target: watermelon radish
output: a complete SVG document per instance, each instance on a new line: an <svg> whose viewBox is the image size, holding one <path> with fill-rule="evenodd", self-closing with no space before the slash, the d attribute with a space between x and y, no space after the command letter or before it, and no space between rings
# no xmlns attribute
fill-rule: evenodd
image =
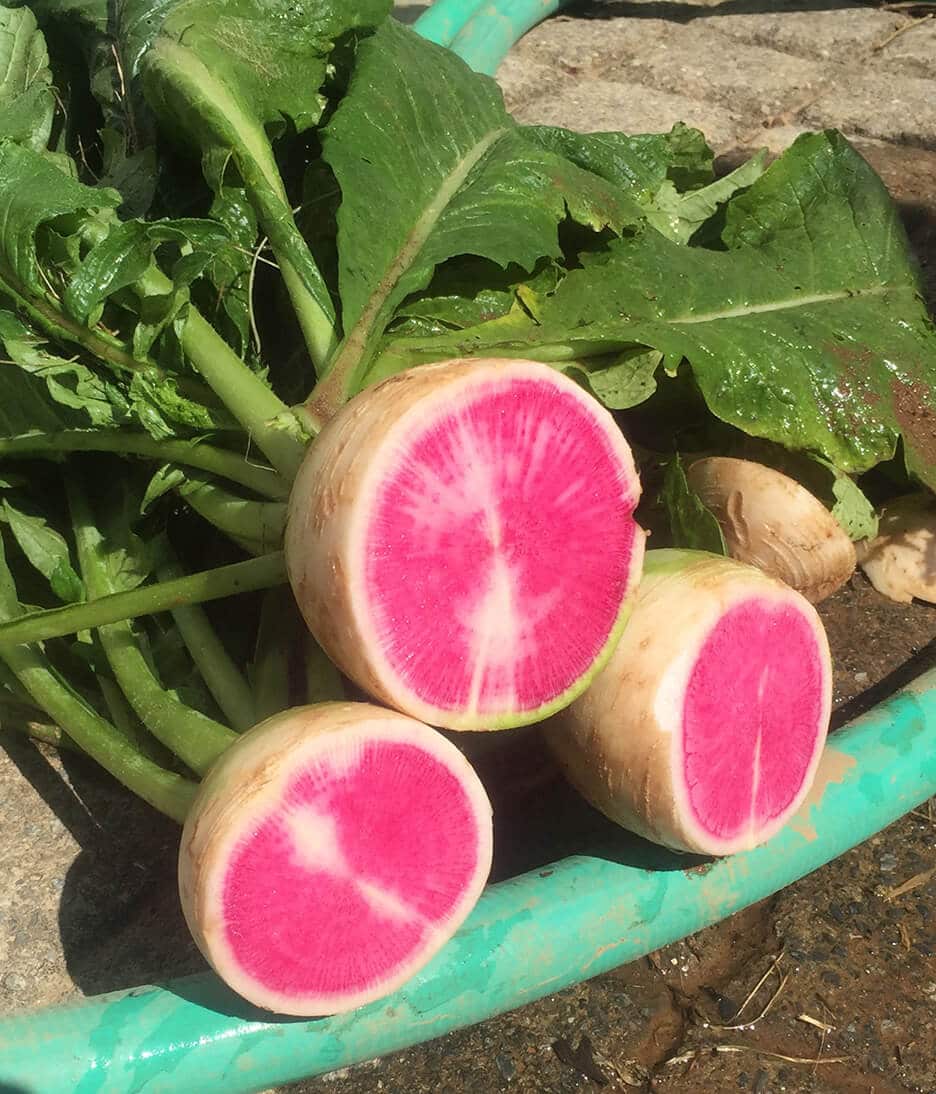
<svg viewBox="0 0 936 1094"><path fill-rule="evenodd" d="M179 858L179 889L186 921L202 953L226 983L254 1005L283 1014L317 1016L344 1012L392 992L424 965L451 936L477 901L489 872L492 853L492 810L480 781L458 749L433 729L405 716L364 703L323 703L278 714L249 731L227 750L205 778L185 823Z"/></svg>
<svg viewBox="0 0 936 1094"><path fill-rule="evenodd" d="M499 729L533 722L569 704L607 660L624 625L629 598L640 572L645 537L632 516L641 491L631 452L610 414L574 382L543 363L476 358L420 366L386 380L355 397L328 422L311 447L293 486L285 545L290 582L310 630L338 667L361 688L397 709L435 725L453 729Z"/></svg>
<svg viewBox="0 0 936 1094"><path fill-rule="evenodd" d="M652 840L678 850L722 855L749 849L769 839L799 807L812 781L827 732L831 707L831 662L825 632L813 606L800 594L754 568L726 558L695 551L650 551L627 628L609 663L582 697L551 721L546 734L569 778L589 801L616 822Z"/></svg>

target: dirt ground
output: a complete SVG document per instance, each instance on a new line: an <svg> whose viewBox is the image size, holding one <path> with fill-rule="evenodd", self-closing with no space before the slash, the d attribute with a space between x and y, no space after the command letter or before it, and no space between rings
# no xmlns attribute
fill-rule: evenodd
<svg viewBox="0 0 936 1094"><path fill-rule="evenodd" d="M936 808L930 803L813 875L723 923L630 965L465 1031L349 1071L283 1088L291 1094L471 1094L504 1090L553 1094L596 1089L693 1094L728 1091L858 1094L936 1094L936 875L891 899L890 891L936 867ZM936 20L916 26L915 10L815 2L777 4L738 0L718 5L638 2L583 7L534 31L512 54L498 76L521 120L552 122L582 128L664 129L682 117L709 132L725 166L762 143L779 150L803 128L840 124L852 136L897 198L936 309ZM57 758L16 740L0 747L0 1014L202 970L178 910L174 878L177 831L78 757ZM936 608L888 604L858 575L822 608L835 657L836 724L840 724L936 662ZM543 758L535 776L500 823L528 833L567 791ZM565 852L511 839L508 832L496 867L501 877ZM902 27L892 44L875 48Z"/></svg>

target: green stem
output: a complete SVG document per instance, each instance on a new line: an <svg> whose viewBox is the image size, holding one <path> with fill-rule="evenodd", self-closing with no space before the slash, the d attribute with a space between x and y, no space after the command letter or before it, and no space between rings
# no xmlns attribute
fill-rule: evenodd
<svg viewBox="0 0 936 1094"><path fill-rule="evenodd" d="M150 585L129 591L100 596L82 603L27 614L13 622L0 623L0 651L10 646L37 642L125 620L169 610L189 604L201 603L237 594L276 586L285 583L287 579L284 559L281 551L259 558L220 567L174 580Z"/></svg>
<svg viewBox="0 0 936 1094"><path fill-rule="evenodd" d="M253 695L242 674L222 643L203 609L195 604L173 609L172 615L185 643L209 690L233 727L242 733L256 722ZM166 581L182 576L181 566L174 560L162 567L159 576Z"/></svg>
<svg viewBox="0 0 936 1094"><path fill-rule="evenodd" d="M112 679L98 675L97 682L103 696L112 724L137 751L159 765L164 767L172 765L174 758L138 721L119 686Z"/></svg>
<svg viewBox="0 0 936 1094"><path fill-rule="evenodd" d="M26 718L5 718L0 726L0 732L11 730L19 734L48 745L59 750L70 750L84 755L83 750L63 732L59 726Z"/></svg>
<svg viewBox="0 0 936 1094"><path fill-rule="evenodd" d="M112 725L89 709L81 698L53 672L35 647L20 646L2 650L2 659L31 697L75 743L125 786L155 808L182 824L197 791L196 784L177 774L167 771L139 754ZM9 620L21 612L12 577L7 567L0 540L0 620Z"/></svg>
<svg viewBox="0 0 936 1094"><path fill-rule="evenodd" d="M120 340L99 330L86 327L65 314L61 309L42 298L33 295L6 271L0 277L0 291L10 297L47 333L82 346L96 357L119 369L130 372L163 374L152 361L136 359Z"/></svg>
<svg viewBox="0 0 936 1094"><path fill-rule="evenodd" d="M292 696L290 662L300 637L295 602L287 589L271 589L263 598L251 676L258 722L293 705Z"/></svg>
<svg viewBox="0 0 936 1094"><path fill-rule="evenodd" d="M114 676L138 717L157 739L178 756L196 773L204 774L237 736L232 730L182 703L167 691L150 667L128 619L98 628L99 638ZM74 480L67 482L68 494L81 573L89 594L94 597L106 596L114 593L104 545L82 492Z"/></svg>
<svg viewBox="0 0 936 1094"><path fill-rule="evenodd" d="M262 124L200 58L180 40L162 36L151 46L143 63L143 78L154 97L182 101L186 114L197 116L196 141L230 150L260 224L274 252L314 365L320 370L330 356L336 343L334 312L326 284L296 224L270 143Z"/></svg>
<svg viewBox="0 0 936 1094"><path fill-rule="evenodd" d="M288 495L289 487L276 472L248 461L235 453L196 441L157 440L144 433L106 432L87 430L64 430L56 433L36 433L0 438L0 457L55 457L71 452L111 452L182 464L224 477L271 499L284 500Z"/></svg>
<svg viewBox="0 0 936 1094"><path fill-rule="evenodd" d="M263 379L249 368L195 309L190 307L182 336L182 346L187 357L277 471L291 483L305 454L306 440L293 413L275 394Z"/></svg>
<svg viewBox="0 0 936 1094"><path fill-rule="evenodd" d="M288 508L284 503L251 501L236 496L211 482L194 478L189 478L177 488L180 496L184 497L192 509L225 534L255 554L261 555L282 547Z"/></svg>

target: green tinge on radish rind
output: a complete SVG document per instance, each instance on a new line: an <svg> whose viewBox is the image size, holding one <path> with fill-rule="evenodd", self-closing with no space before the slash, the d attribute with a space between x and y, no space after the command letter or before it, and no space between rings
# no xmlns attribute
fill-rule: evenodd
<svg viewBox="0 0 936 1094"><path fill-rule="evenodd" d="M464 719L461 725L451 728L453 732L474 732L495 731L519 728L542 721L560 712L586 691L596 677L606 666L623 634L634 605L635 596L642 572L645 549L645 532L636 526L629 587L623 600L614 626L601 650L590 667L571 687L547 704L533 710L492 718L479 715ZM450 721L449 712L422 705L423 713L413 715L431 724L436 724L436 716L441 714L444 720Z"/></svg>

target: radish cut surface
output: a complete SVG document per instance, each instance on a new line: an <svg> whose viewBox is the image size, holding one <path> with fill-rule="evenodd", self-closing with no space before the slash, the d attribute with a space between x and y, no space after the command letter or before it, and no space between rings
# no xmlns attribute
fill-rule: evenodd
<svg viewBox="0 0 936 1094"><path fill-rule="evenodd" d="M360 394L331 421L314 443L294 485L285 547L291 582L310 629L338 666L362 687L397 708L432 723L454 729L501 728L535 721L572 701L608 657L624 624L628 599L640 571L644 538L632 515L641 491L629 447L609 414L579 386L544 364L513 360L465 360L418 367Z"/></svg>
<svg viewBox="0 0 936 1094"><path fill-rule="evenodd" d="M824 714L824 664L817 646L814 625L793 605L778 605L755 597L736 604L719 619L701 646L687 681L683 712L682 739L686 791L696 822L717 839L730 840L744 834L747 828L760 832L786 811L799 793L816 751L817 728Z"/></svg>
<svg viewBox="0 0 936 1094"><path fill-rule="evenodd" d="M610 661L585 694L549 723L548 738L570 779L591 802L613 820L655 841L682 850L721 855L750 848L770 838L799 807L811 784L827 732L831 708L831 663L825 633L813 607L802 595L750 566L697 551L650 551L629 624Z"/></svg>
<svg viewBox="0 0 936 1094"><path fill-rule="evenodd" d="M489 873L492 848L490 804L480 783L462 754L436 731L409 718L365 704L324 704L286 712L253 729L227 751L206 780L184 830L180 866L180 889L187 921L203 953L226 982L254 1004L282 1013L312 1016L343 1012L393 992L437 952L473 907Z"/></svg>

